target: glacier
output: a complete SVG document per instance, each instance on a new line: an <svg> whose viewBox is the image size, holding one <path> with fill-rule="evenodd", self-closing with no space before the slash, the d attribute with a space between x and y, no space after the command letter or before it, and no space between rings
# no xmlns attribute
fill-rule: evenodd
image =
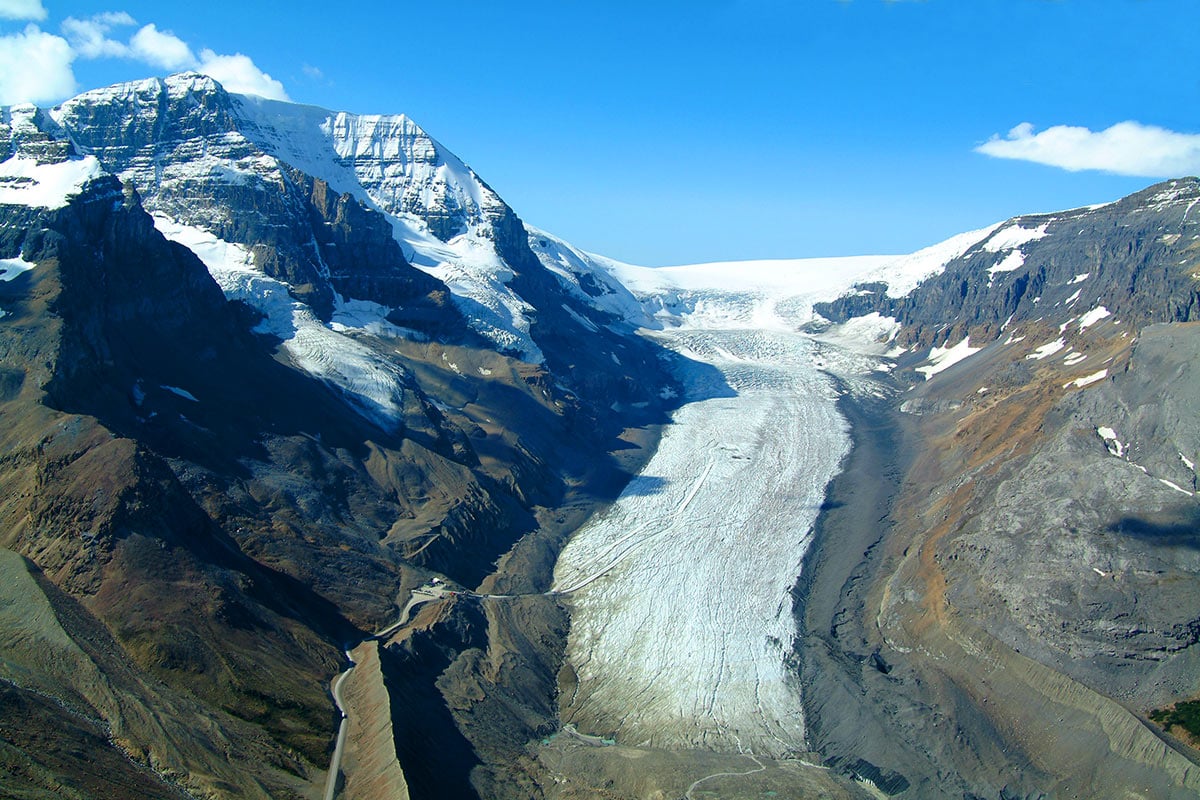
<svg viewBox="0 0 1200 800"><path fill-rule="evenodd" d="M811 300L845 289L889 259L868 258L746 263L732 272L724 264L649 270L596 258L597 264L619 274L649 309L657 308L661 329L649 334L685 357L679 370L686 401L672 418L654 455L614 504L576 532L557 561L554 589L568 597L572 615L566 658L576 678L560 698L563 721L633 746L711 750L783 757L805 750L805 731L799 684L788 662L796 634L791 595L827 489L850 445L848 425L836 407L838 387L822 366L821 345L797 328L812 319Z"/></svg>

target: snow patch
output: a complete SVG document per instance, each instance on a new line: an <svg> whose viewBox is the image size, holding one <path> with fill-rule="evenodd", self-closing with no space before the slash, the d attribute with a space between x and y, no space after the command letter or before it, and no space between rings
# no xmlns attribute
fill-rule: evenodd
<svg viewBox="0 0 1200 800"><path fill-rule="evenodd" d="M186 390L178 387L166 385L160 385L161 388L184 399L194 402L199 402L195 396Z"/></svg>
<svg viewBox="0 0 1200 800"><path fill-rule="evenodd" d="M989 277L993 277L995 274L1000 273L1014 271L1022 267L1025 259L1024 254L1018 249L1011 252L1000 261L993 266L988 268Z"/></svg>
<svg viewBox="0 0 1200 800"><path fill-rule="evenodd" d="M1082 331L1094 324L1100 320L1110 316L1110 312L1105 307L1101 305L1090 310L1080 317L1079 324L1079 330Z"/></svg>
<svg viewBox="0 0 1200 800"><path fill-rule="evenodd" d="M1124 458L1126 450L1125 446L1118 438L1114 429L1106 426L1101 426L1096 429L1097 434L1101 437L1110 453L1115 456L1120 458Z"/></svg>
<svg viewBox="0 0 1200 800"><path fill-rule="evenodd" d="M1041 360L1053 355L1063 350L1066 346L1064 339L1060 338L1056 340L1042 345L1037 348L1031 353L1026 355L1026 359L1032 359Z"/></svg>
<svg viewBox="0 0 1200 800"><path fill-rule="evenodd" d="M1010 225L998 231L984 242L982 246L986 251L999 253L1005 250L1018 248L1026 243L1043 238L1047 235L1046 231L1049 221L1033 229L1022 228L1019 224Z"/></svg>
<svg viewBox="0 0 1200 800"><path fill-rule="evenodd" d="M926 380L967 358L983 348L979 347L973 348L969 346L969 337L965 337L962 341L952 347L944 348L931 348L927 366L919 367L914 370L923 374Z"/></svg>
<svg viewBox="0 0 1200 800"><path fill-rule="evenodd" d="M1183 488L1171 481L1163 478L1157 479L1163 484L1177 491L1189 496L1193 496L1193 492Z"/></svg>
<svg viewBox="0 0 1200 800"><path fill-rule="evenodd" d="M1081 388L1104 379L1107 375L1107 369L1103 369L1095 373L1063 384L1063 388L1073 387Z"/></svg>
<svg viewBox="0 0 1200 800"><path fill-rule="evenodd" d="M0 280L5 282L13 280L19 275L34 268L36 265L19 257L8 259L0 259Z"/></svg>
<svg viewBox="0 0 1200 800"><path fill-rule="evenodd" d="M1071 281L1068 282L1068 285L1072 285L1080 283L1090 277L1090 273L1082 273L1074 276Z"/></svg>

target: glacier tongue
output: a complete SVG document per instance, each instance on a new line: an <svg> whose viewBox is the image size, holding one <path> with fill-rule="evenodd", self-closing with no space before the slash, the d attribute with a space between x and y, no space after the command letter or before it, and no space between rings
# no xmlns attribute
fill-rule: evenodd
<svg viewBox="0 0 1200 800"><path fill-rule="evenodd" d="M710 330L685 329L658 334L664 342L700 363L684 375L690 401L675 416L650 463L609 510L577 533L563 552L556 571L556 590L571 592L572 622L567 655L579 681L575 693L562 699L564 717L596 733L613 734L625 744L745 752L781 756L804 749L804 725L798 687L786 664L796 632L790 596L828 483L850 445L846 424L837 410L831 380L813 366L811 341L787 330L740 329ZM727 387L705 365L718 369Z"/></svg>

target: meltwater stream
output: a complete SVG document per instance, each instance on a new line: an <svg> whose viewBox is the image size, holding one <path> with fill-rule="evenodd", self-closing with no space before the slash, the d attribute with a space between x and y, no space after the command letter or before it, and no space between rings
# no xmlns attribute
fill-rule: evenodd
<svg viewBox="0 0 1200 800"><path fill-rule="evenodd" d="M790 590L796 580L827 485L849 447L848 427L836 408L832 382L814 366L811 341L786 329L700 330L694 328L662 334L665 343L694 360L718 368L728 386L713 387L710 370L696 369L683 376L689 400L675 415L651 461L608 511L577 532L562 554L556 569L556 590L573 590L567 657L578 683L561 697L563 720L628 745L747 752L778 757L804 748L804 723L797 680L785 664L796 633Z"/></svg>

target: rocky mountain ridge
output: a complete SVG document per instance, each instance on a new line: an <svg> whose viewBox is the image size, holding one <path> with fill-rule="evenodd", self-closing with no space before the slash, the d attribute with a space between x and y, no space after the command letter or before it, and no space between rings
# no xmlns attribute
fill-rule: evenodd
<svg viewBox="0 0 1200 800"><path fill-rule="evenodd" d="M1196 307L1200 261L1200 182L1193 178L1165 182L1110 205L1011 220L987 231L940 272L900 298L873 282L817 309L843 327L869 315L890 316L897 396L859 421L863 448L888 464L894 489L872 500L884 527L854 522L865 558L839 567L834 549L815 551L797 611L809 642L800 650L815 742L824 754L884 780L900 796L991 796L1188 797L1198 790L1197 755L1148 720L1148 711L1196 696L1199 619L1195 465L1200 429L1195 402ZM863 512L838 509L824 521L831 531ZM929 707L932 720L905 719L896 709ZM947 727L958 731L953 746L936 732Z"/></svg>

